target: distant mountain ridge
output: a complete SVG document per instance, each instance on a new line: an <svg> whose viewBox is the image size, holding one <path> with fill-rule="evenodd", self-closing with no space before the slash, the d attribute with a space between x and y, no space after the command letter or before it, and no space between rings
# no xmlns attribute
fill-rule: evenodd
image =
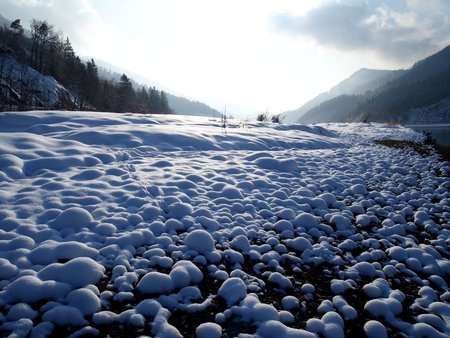
<svg viewBox="0 0 450 338"><path fill-rule="evenodd" d="M157 89L165 91L171 109L177 114L182 115L201 116L216 117L220 116L220 112L206 104L202 102L190 100L186 98L180 93L170 88L136 73L114 65L102 60L95 59L98 69L99 76L108 79L114 79L118 82L123 73L129 76L134 88L138 89L143 86L147 88L150 87L156 87ZM83 60L87 61L86 56Z"/></svg>
<svg viewBox="0 0 450 338"><path fill-rule="evenodd" d="M327 122L370 121L385 122L394 121L402 123L410 123L407 121L415 121L419 123L426 123L428 119L442 123L450 123L450 117L449 113L441 113L450 110L442 109L441 101L448 102L447 98L450 98L450 45L439 52L415 63L409 70L383 70L361 69L325 93L319 95L296 110L285 112L287 122L314 123ZM440 107L438 112L431 107Z"/></svg>
<svg viewBox="0 0 450 338"><path fill-rule="evenodd" d="M322 93L306 103L298 109L285 112L282 116L285 116L285 122L296 122L299 118L310 110L324 102L332 99L341 95L350 95L363 94L368 91L374 90L378 87L401 76L406 71L402 70L390 71L392 70L378 70L362 68L343 81L334 86L327 92Z"/></svg>

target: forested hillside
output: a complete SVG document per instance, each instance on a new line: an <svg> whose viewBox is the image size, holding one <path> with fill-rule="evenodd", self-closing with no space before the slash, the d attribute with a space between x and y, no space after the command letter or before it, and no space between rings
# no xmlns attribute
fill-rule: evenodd
<svg viewBox="0 0 450 338"><path fill-rule="evenodd" d="M18 18L12 22L0 16L0 102L0 110L56 109L79 110L91 110L115 112L152 113L173 113L215 116L218 112L204 104L169 94L152 86L140 85L124 73L118 74L98 67L94 59L84 61L75 52L68 37L64 37L60 31L48 22L33 19L29 30L24 28Z"/></svg>
<svg viewBox="0 0 450 338"><path fill-rule="evenodd" d="M388 122L392 121L404 123L411 121L419 121L423 123L429 120L437 121L434 114L438 114L440 118L437 122L442 123L450 123L450 114L446 113L442 114L443 110L436 111L431 107L441 107L441 102L447 102L450 97L450 46L435 54L415 63L413 67L406 71L395 71L396 76L373 90L363 90L365 86L360 86L358 95L343 94L322 102L299 117L298 122L308 123L354 121L367 121ZM420 116L415 116L420 113Z"/></svg>
<svg viewBox="0 0 450 338"><path fill-rule="evenodd" d="M406 70L383 70L362 68L354 73L348 78L335 85L328 91L320 94L307 102L300 108L283 113L286 122L295 122L311 109L312 111L308 114L315 117L313 122L320 121L327 117L330 107L336 114L343 110L347 108L343 103L348 102L355 107L365 97L357 97L354 95L361 95L369 93L379 87L390 81L394 80L406 73ZM325 103L327 101L342 96L352 96L354 100L351 102L351 98L345 97L340 98L335 102ZM326 109L319 108L322 103L326 104ZM315 113L320 115L315 115Z"/></svg>

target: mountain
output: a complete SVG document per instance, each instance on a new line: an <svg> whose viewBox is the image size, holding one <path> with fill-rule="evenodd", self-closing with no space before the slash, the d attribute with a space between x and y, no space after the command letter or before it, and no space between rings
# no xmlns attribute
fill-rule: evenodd
<svg viewBox="0 0 450 338"><path fill-rule="evenodd" d="M326 93L320 95L306 104L298 110L293 112L286 112L298 117L297 122L307 123L354 121L370 121L385 122L394 121L404 123L411 121L422 123L433 120L442 123L450 123L450 115L446 112L450 109L443 109L450 97L450 45L439 52L415 63L409 70L386 71L362 69L343 81Z"/></svg>
<svg viewBox="0 0 450 338"><path fill-rule="evenodd" d="M288 111L282 114L285 116L285 122L296 122L299 118L310 110L324 102L332 99L341 95L348 95L363 94L376 88L403 75L407 71L401 70L377 70L362 68L343 81L334 86L327 92L322 93L306 103L301 107L295 110Z"/></svg>
<svg viewBox="0 0 450 338"><path fill-rule="evenodd" d="M170 108L177 114L182 115L217 117L220 115L220 112L204 103L196 100L191 100L184 97L184 95L170 88L141 75L141 74L119 67L99 59L95 59L95 62L98 68L98 73L100 77L107 79L112 79L119 81L123 73L128 75L132 84L135 89L140 89L143 85L145 88L154 87L165 92L166 93ZM84 57L83 58L86 62L89 58Z"/></svg>
<svg viewBox="0 0 450 338"><path fill-rule="evenodd" d="M142 85L149 87L155 87L166 92L176 96L182 96L182 94L164 85L150 79L140 74L118 66L112 64L100 59L94 58L94 60L98 68L99 76L108 79L116 79L118 82L122 74L126 74L130 78L137 84ZM92 58L90 57L81 57L82 60L86 62Z"/></svg>
<svg viewBox="0 0 450 338"><path fill-rule="evenodd" d="M4 17L0 14L0 26L9 26L11 24L11 20L8 19Z"/></svg>

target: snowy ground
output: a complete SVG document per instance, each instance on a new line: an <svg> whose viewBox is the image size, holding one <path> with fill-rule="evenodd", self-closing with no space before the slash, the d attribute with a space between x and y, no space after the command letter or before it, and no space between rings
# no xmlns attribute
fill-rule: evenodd
<svg viewBox="0 0 450 338"><path fill-rule="evenodd" d="M442 337L450 336L450 252L450 195L449 164L441 163L434 157L423 158L413 151L393 149L372 144L373 139L423 140L423 136L406 128L376 124L336 124L313 126L231 121L225 130L219 122L197 117L127 115L69 112L1 113L0 118L0 329L1 337L100 336L112 335L163 337L325 337L364 336L380 338L389 336Z"/></svg>

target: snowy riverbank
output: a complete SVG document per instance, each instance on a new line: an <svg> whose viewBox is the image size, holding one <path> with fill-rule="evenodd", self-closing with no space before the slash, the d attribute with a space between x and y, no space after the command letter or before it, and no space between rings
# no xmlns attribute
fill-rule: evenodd
<svg viewBox="0 0 450 338"><path fill-rule="evenodd" d="M219 122L197 117L124 115L90 112L0 113L0 332L5 336L12 332L17 337L69 336L115 336L179 337L183 336L212 337L337 337L365 335L380 338L401 333L411 337L445 337L450 335L450 252L450 192L449 167L432 156L425 158L413 151L393 149L373 144L373 139L423 140L423 136L407 128L378 124L281 125L269 123L229 121L227 129Z"/></svg>

